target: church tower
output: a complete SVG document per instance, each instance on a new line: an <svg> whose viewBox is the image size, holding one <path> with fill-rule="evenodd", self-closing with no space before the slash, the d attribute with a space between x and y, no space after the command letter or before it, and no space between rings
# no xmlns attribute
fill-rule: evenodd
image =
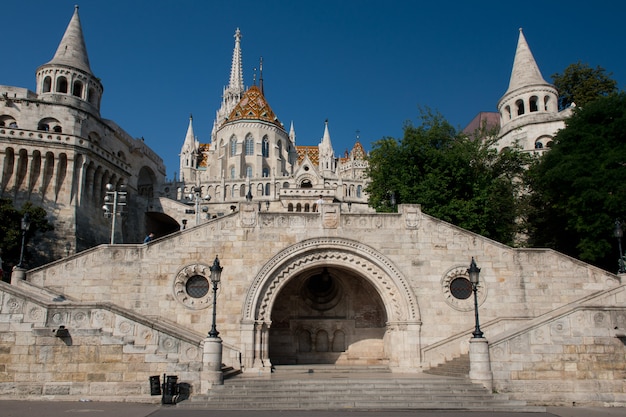
<svg viewBox="0 0 626 417"><path fill-rule="evenodd" d="M38 68L36 73L37 83L37 94L41 100L59 103L63 103L75 106L96 116L100 116L100 106L103 89L101 82L92 72L90 66L77 6L75 6L74 13L52 60Z"/></svg>
<svg viewBox="0 0 626 417"><path fill-rule="evenodd" d="M545 81L534 58L521 28L520 28L518 41L509 86L506 92L499 101L497 106L500 117L500 138L499 147L503 148L518 143L525 150L545 149L550 143L555 132L564 126L565 114L560 114L558 108L558 92L554 86Z"/></svg>

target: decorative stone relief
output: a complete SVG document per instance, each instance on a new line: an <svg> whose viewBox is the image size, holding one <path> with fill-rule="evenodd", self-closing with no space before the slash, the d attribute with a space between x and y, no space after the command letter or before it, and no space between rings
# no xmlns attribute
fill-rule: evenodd
<svg viewBox="0 0 626 417"><path fill-rule="evenodd" d="M456 266L447 271L442 277L441 284L442 293L447 304L459 311L472 311L474 308L474 303L473 292L466 299L455 297L451 288L451 283L457 279L467 280L467 284L470 285L469 280L469 275L467 272L467 266ZM477 288L477 294L478 304L480 305L485 301L487 293L484 281L482 279Z"/></svg>
<svg viewBox="0 0 626 417"><path fill-rule="evenodd" d="M210 267L205 264L196 263L183 267L178 273L174 279L173 286L173 290L176 300L188 308L196 310L203 309L211 306L212 300L212 291L207 291L205 295L199 296L193 294L189 294L187 286L188 281L193 277L204 277L209 284L210 280ZM198 280L198 278L193 279Z"/></svg>
<svg viewBox="0 0 626 417"><path fill-rule="evenodd" d="M242 227L255 227L257 220L257 213L255 209L253 204L241 204L241 223Z"/></svg>
<svg viewBox="0 0 626 417"><path fill-rule="evenodd" d="M334 205L322 205L322 223L324 228L329 228L333 229L339 227L339 213L338 206Z"/></svg>
<svg viewBox="0 0 626 417"><path fill-rule="evenodd" d="M300 273L307 266L340 265L345 268L349 268L359 275L367 279L376 287L380 289L381 296L388 309L389 321L419 320L419 311L417 301L408 283L405 279L386 257L369 247L358 242L347 239L337 238L316 238L301 242L286 249L272 258L259 272L249 290L243 312L245 317L253 317L257 320L265 320L268 316L271 303L282 286L293 276Z"/></svg>
<svg viewBox="0 0 626 417"><path fill-rule="evenodd" d="M421 211L419 206L411 206L405 205L403 207L405 220L405 224L407 229L415 229L419 228L420 223L421 219Z"/></svg>

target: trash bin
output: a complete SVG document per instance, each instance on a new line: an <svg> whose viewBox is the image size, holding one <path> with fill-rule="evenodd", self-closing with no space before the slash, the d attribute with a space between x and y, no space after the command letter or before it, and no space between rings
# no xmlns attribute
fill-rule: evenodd
<svg viewBox="0 0 626 417"><path fill-rule="evenodd" d="M149 377L150 385L150 395L161 395L161 384L160 377L161 376L157 375L155 376L151 376Z"/></svg>
<svg viewBox="0 0 626 417"><path fill-rule="evenodd" d="M165 377L164 390L162 400L162 404L175 404L176 400L175 396L176 397L178 393L178 385L177 381L178 377L171 375Z"/></svg>

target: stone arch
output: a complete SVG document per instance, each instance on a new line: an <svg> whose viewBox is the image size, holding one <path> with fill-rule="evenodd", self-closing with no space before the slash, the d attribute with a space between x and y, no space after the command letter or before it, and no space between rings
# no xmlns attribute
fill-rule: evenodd
<svg viewBox="0 0 626 417"><path fill-rule="evenodd" d="M419 329L421 322L417 299L407 280L386 256L366 245L354 240L335 237L320 237L306 240L286 248L270 259L256 275L246 295L242 311L242 329L244 338L247 338L246 365L254 368L271 366L268 355L269 335L268 329L271 325L271 313L281 291L290 280L310 269L323 267L340 268L351 272L368 282L376 291L382 302L387 321L386 325L385 344L391 367L414 367L419 365ZM407 340L414 340L411 346L401 343Z"/></svg>
<svg viewBox="0 0 626 417"><path fill-rule="evenodd" d="M277 293L290 278L301 272L303 268L324 265L335 265L354 271L372 283L377 290L385 304L389 321L421 321L417 300L408 282L387 257L370 247L357 241L343 238L328 238L324 237L305 240L285 249L269 260L256 276L246 297L242 317L246 320L254 320L269 321L269 315Z"/></svg>

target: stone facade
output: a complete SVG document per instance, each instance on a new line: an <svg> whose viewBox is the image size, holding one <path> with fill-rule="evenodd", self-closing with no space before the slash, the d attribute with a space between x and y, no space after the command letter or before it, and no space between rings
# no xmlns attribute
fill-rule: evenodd
<svg viewBox="0 0 626 417"><path fill-rule="evenodd" d="M392 372L419 372L470 352L474 362L469 378L511 396L543 404L626 405L624 374L626 322L626 293L623 278L546 249L514 249L423 214L418 205L399 205L396 213L375 213L369 209L363 187L367 158L359 142L345 158L335 158L327 123L318 146L296 146L295 128L285 129L264 99L262 84L245 89L242 82L240 32L236 32L230 83L225 89L209 143L203 144L194 136L191 118L181 153L181 179L164 184L162 161L140 140L130 138L117 125L98 116L102 88L89 66L76 11L53 60L39 69L37 93L5 86L0 116L2 192L19 203L27 200L42 201L64 239L75 238L74 247L86 250L13 276L11 284L0 283L0 394L18 398L89 398L107 400L155 401L149 395L149 376L174 373L197 394L220 382L218 353L221 348L223 364L253 375L268 373L278 364L386 365ZM511 119L530 121L503 132L528 133L525 148L536 149L537 121L553 134L562 115L551 105L556 92L542 80L521 32L511 86L500 104L525 106L529 112L512 113ZM93 246L94 242L108 241L109 224L100 210L108 182L126 185L131 201L119 235L126 241L139 241L142 226L158 235L153 242ZM475 325L473 295L467 269L473 257L482 270L476 294L485 341L470 338ZM211 288L211 268L217 257L223 269L215 299ZM208 337L214 313L221 344ZM530 91L535 84L546 96Z"/></svg>
<svg viewBox="0 0 626 417"><path fill-rule="evenodd" d="M259 212L256 203L241 203L235 212L145 245L105 245L34 270L2 292L3 353L7 358L2 389L6 394L23 395L25 391L42 392L48 382L21 382L27 373L46 372L56 382L53 370L83 344L95 344L94 351L112 361L82 365L86 372L64 376L65 390L83 390L95 396L107 381L109 393L119 381L137 385L149 375L175 371L198 392L201 383L197 353L211 325L213 297L209 285L211 263L218 255L223 269L216 301L216 325L224 344L223 363L250 373L270 372L273 365L295 363L384 364L396 372L420 372L468 351L474 319L472 298L458 298L452 288L454 280L467 280L467 268L472 255L481 268L478 296L482 329L489 341L494 388L545 404L576 396L578 403L626 403L622 365L626 349L617 337L626 316L626 292L618 277L550 250L510 248L420 213L419 206L401 205L397 214L355 214L341 210L339 204L324 204L320 213ZM20 339L27 345L53 346L44 364L36 355L25 355ZM531 387L555 380L561 381L564 391L538 395ZM70 331L72 345L50 335L62 324ZM609 391L602 398L591 392L601 379ZM136 370L120 372L120 362L137 361ZM87 374L100 375L107 380L85 381ZM28 319L31 311L38 310L39 320ZM93 320L106 315L107 325Z"/></svg>

